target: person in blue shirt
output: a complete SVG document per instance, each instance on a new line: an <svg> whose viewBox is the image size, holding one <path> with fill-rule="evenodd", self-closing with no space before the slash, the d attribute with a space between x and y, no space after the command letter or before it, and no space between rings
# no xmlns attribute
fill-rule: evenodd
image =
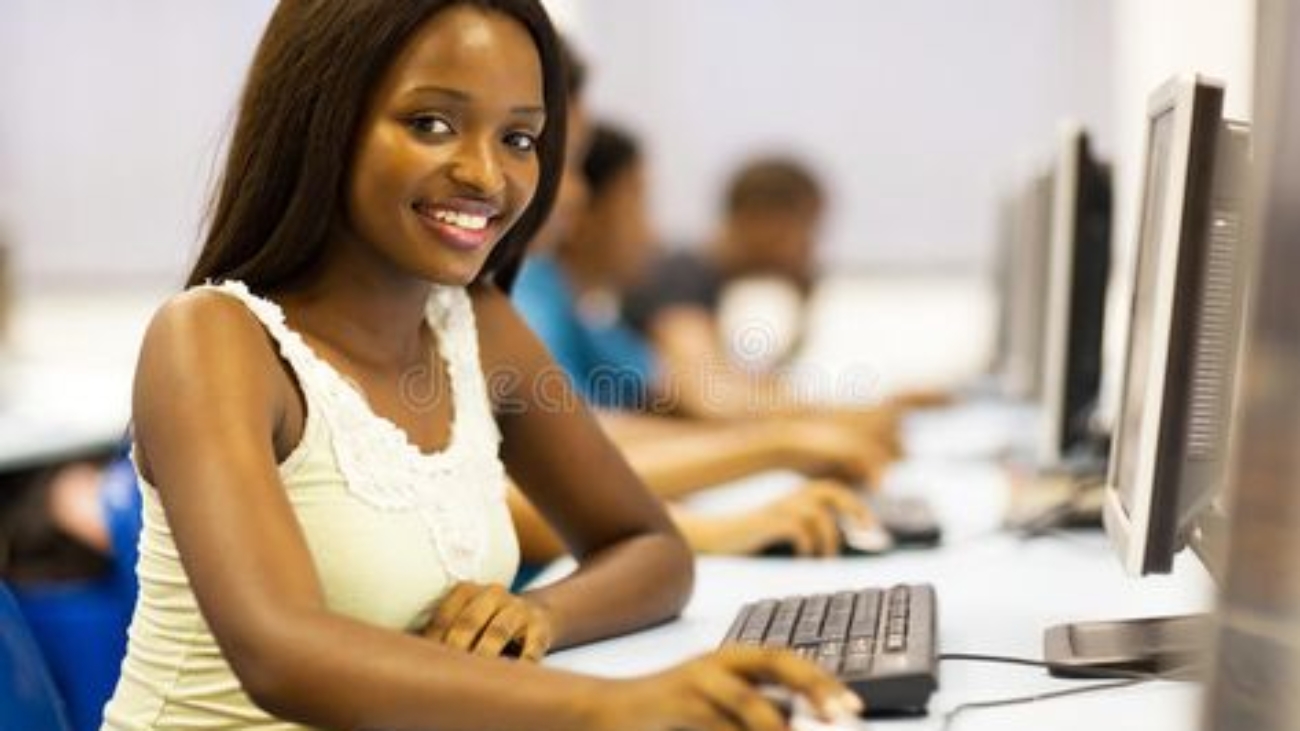
<svg viewBox="0 0 1300 731"><path fill-rule="evenodd" d="M668 510L694 550L705 553L748 554L772 545L787 545L798 555L835 555L840 547L836 522L842 518L869 525L875 521L849 485L876 479L882 465L863 451L856 435L808 422L757 420L750 422L691 422L620 409L644 396L644 384L653 379L653 356L639 336L608 315L616 310L594 311L601 298L587 296L586 312L570 283L567 260L562 267L556 251L566 249L575 226L590 216L591 189L582 162L593 159L590 149L615 148L593 156L607 162L587 166L603 190L612 172L638 157L633 145L615 141L598 130L592 139L582 95L586 66L566 44L569 99L566 163L554 208L529 244L529 259L512 294L513 302L552 351L560 370L554 377L569 380L569 374L584 373L578 392L601 407L594 410L605 432L623 453L646 485L668 504ZM719 514L699 514L675 505L676 498L740 478L769 470L792 470L810 477L787 494L747 509ZM525 583L537 567L567 552L563 543L519 490L509 496L526 569L518 580ZM645 192L634 190L605 222L610 230L649 229L644 217L634 205ZM623 234L614 241L624 256L634 255L639 238ZM597 265L602 269L630 260L616 258ZM572 262L576 271L584 271L582 262Z"/></svg>
<svg viewBox="0 0 1300 731"><path fill-rule="evenodd" d="M606 125L594 129L580 170L589 192L589 204L553 253L536 256L523 266L513 299L526 319L573 381L575 388L594 406L649 411L659 375L655 355L647 341L624 322L620 314L619 294L645 271L652 235L644 208L645 185L643 163L637 146L630 136Z"/></svg>

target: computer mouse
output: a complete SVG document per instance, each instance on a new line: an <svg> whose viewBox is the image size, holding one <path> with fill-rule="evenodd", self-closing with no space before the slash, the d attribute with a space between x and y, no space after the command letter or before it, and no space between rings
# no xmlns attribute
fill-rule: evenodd
<svg viewBox="0 0 1300 731"><path fill-rule="evenodd" d="M877 555L885 553L893 549L895 545L895 539L885 527L876 523L863 523L841 515L838 521L841 538L840 555L848 556L857 555ZM780 541L764 547L758 554L767 557L791 557L796 555L793 544L787 541Z"/></svg>
<svg viewBox="0 0 1300 731"><path fill-rule="evenodd" d="M934 546L942 540L942 529L931 505L923 498L915 496L893 496L879 495L872 502L872 507L879 521L892 536L896 545L919 546Z"/></svg>
<svg viewBox="0 0 1300 731"><path fill-rule="evenodd" d="M868 728L864 719L847 710L832 713L830 719L824 720L818 716L810 701L803 695L791 692L780 686L770 686L762 689L763 694L774 702L788 720L791 731L864 731Z"/></svg>
<svg viewBox="0 0 1300 731"><path fill-rule="evenodd" d="M815 715L816 714L810 709L801 713L797 711L790 716L789 723L791 731L867 731L868 727L865 721L860 717L849 714L843 714L837 715L830 720L823 720Z"/></svg>
<svg viewBox="0 0 1300 731"><path fill-rule="evenodd" d="M843 516L839 520L839 527L843 541L842 554L878 555L889 551L895 547L895 538L885 527L878 523L865 523Z"/></svg>

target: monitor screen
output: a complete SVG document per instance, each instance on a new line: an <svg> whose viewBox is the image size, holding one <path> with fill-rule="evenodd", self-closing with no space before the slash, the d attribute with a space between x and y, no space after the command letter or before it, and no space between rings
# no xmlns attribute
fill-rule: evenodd
<svg viewBox="0 0 1300 731"><path fill-rule="evenodd" d="M1134 487L1137 481L1137 438L1141 432L1140 423L1146 414L1143 400L1137 396L1148 388L1146 375L1150 365L1151 348L1141 346L1151 341L1152 320L1155 314L1154 295L1161 246L1165 245L1161 229L1169 188L1170 162L1174 120L1173 109L1166 109L1151 122L1147 141L1149 158L1145 173L1139 239L1139 247L1130 323L1129 345L1127 349L1124 374L1124 397L1121 403L1120 421L1112 447L1112 457L1116 474L1115 483L1126 511L1133 512L1135 502Z"/></svg>

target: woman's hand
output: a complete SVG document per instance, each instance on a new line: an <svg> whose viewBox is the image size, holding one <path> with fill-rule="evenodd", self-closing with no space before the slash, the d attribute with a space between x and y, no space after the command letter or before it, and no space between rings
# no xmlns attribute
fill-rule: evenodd
<svg viewBox="0 0 1300 731"><path fill-rule="evenodd" d="M555 636L555 618L548 606L524 596L512 594L499 584L482 585L470 582L462 582L455 585L440 601L422 634L427 638L476 654L490 656L517 653L521 660L539 661L551 646Z"/></svg>
<svg viewBox="0 0 1300 731"><path fill-rule="evenodd" d="M590 728L600 731L664 731L682 729L698 731L786 731L789 725L772 700L763 693L762 686L768 686L806 697L823 720L830 721L847 713L858 714L862 707L861 701L831 676L817 666L786 651L735 646L726 647L655 675L615 682L620 686L595 702Z"/></svg>
<svg viewBox="0 0 1300 731"><path fill-rule="evenodd" d="M698 552L724 554L751 554L773 545L789 545L796 556L838 556L842 542L839 526L840 519L845 518L860 524L873 524L875 518L856 492L840 483L830 480L814 480L805 484L795 491L755 510L733 516L715 517L709 516L679 515L678 521L689 542Z"/></svg>

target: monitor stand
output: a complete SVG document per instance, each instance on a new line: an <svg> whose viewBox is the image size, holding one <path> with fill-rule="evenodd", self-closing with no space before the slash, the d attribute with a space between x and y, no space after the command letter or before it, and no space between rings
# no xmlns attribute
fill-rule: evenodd
<svg viewBox="0 0 1300 731"><path fill-rule="evenodd" d="M1177 678L1195 678L1210 659L1210 644L1213 634L1213 619L1209 613L1168 617L1076 623L1049 627L1044 636L1044 652L1051 674L1060 677L1090 678L1111 677L1106 671L1118 670L1126 672L1151 673Z"/></svg>

